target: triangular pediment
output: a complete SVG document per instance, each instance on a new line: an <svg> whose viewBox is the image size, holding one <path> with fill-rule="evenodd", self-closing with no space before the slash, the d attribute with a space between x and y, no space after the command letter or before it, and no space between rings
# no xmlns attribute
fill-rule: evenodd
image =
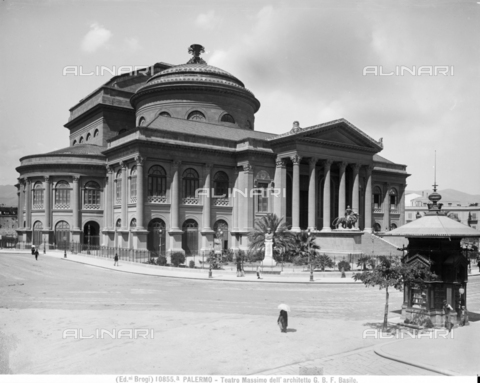
<svg viewBox="0 0 480 383"><path fill-rule="evenodd" d="M380 152L383 148L382 143L375 140L346 120L341 119L305 128L300 128L281 135L271 139L271 141L298 140L327 145L341 146L366 150L374 152Z"/></svg>

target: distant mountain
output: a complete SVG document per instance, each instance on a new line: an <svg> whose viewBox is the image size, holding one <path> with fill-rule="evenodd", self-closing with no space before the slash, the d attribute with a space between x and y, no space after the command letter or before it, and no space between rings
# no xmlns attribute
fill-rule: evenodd
<svg viewBox="0 0 480 383"><path fill-rule="evenodd" d="M436 191L442 196L442 200L439 202L457 201L463 205L468 205L474 203L480 203L480 195L473 195L452 189L445 189ZM430 194L434 191L430 189L424 189L426 190L415 191L411 191L407 190L406 192L407 194L411 193L415 193L420 195L424 192Z"/></svg>
<svg viewBox="0 0 480 383"><path fill-rule="evenodd" d="M18 205L17 190L16 186L10 185L0 185L0 205L3 204L6 206L10 206L14 207Z"/></svg>

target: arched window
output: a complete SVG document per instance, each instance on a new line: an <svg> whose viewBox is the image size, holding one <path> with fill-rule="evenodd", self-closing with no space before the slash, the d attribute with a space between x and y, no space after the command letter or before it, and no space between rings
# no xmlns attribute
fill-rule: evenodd
<svg viewBox="0 0 480 383"><path fill-rule="evenodd" d="M55 241L57 249L59 249L63 250L68 249L68 245L70 240L70 228L69 224L65 221L60 221L56 224L55 229Z"/></svg>
<svg viewBox="0 0 480 383"><path fill-rule="evenodd" d="M158 218L156 218L149 222L148 226L147 249L153 252L157 255L162 254L160 255L165 255L166 245L166 226L164 221Z"/></svg>
<svg viewBox="0 0 480 383"><path fill-rule="evenodd" d="M117 219L116 223L116 227L117 229L121 228L121 219Z"/></svg>
<svg viewBox="0 0 480 383"><path fill-rule="evenodd" d="M215 233L215 236L220 239L221 243L221 249L224 250L228 249L228 237L229 239L228 230L228 223L223 220L219 220L215 222L213 229Z"/></svg>
<svg viewBox="0 0 480 383"><path fill-rule="evenodd" d="M398 193L396 189L395 188L391 188L389 191L389 198L390 210L397 210L398 198Z"/></svg>
<svg viewBox="0 0 480 383"><path fill-rule="evenodd" d="M77 142L75 139L72 144L72 146L76 145L77 143Z"/></svg>
<svg viewBox="0 0 480 383"><path fill-rule="evenodd" d="M86 141L88 142L90 140L91 136L91 135L89 132L86 137Z"/></svg>
<svg viewBox="0 0 480 383"><path fill-rule="evenodd" d="M80 137L79 142L80 144L83 143L83 139L84 141L83 137Z"/></svg>
<svg viewBox="0 0 480 383"><path fill-rule="evenodd" d="M117 204L117 205L121 204L122 192L122 170L120 170L116 173L115 186L115 196L116 196L115 200L115 204Z"/></svg>
<svg viewBox="0 0 480 383"><path fill-rule="evenodd" d="M198 111L194 111L190 112L187 118L189 120L193 120L202 121L206 120L205 116L202 112Z"/></svg>
<svg viewBox="0 0 480 383"><path fill-rule="evenodd" d="M33 209L43 209L44 203L44 190L43 185L41 182L37 182L34 184L33 191Z"/></svg>
<svg viewBox="0 0 480 383"><path fill-rule="evenodd" d="M54 208L57 209L69 209L70 207L70 186L68 182L62 180L62 181L57 182L55 186L55 199Z"/></svg>
<svg viewBox="0 0 480 383"><path fill-rule="evenodd" d="M97 137L99 135L99 131L97 128L94 132L94 137Z"/></svg>
<svg viewBox="0 0 480 383"><path fill-rule="evenodd" d="M374 210L375 209L381 209L382 207L382 191L380 187L379 186L375 186L373 193Z"/></svg>
<svg viewBox="0 0 480 383"><path fill-rule="evenodd" d="M33 226L33 233L32 244L37 247L38 247L42 244L43 240L42 239L42 235L43 225L41 221L36 221Z"/></svg>
<svg viewBox="0 0 480 383"><path fill-rule="evenodd" d="M198 198L196 194L199 187L199 175L194 169L190 168L185 170L182 177L182 186L183 204L198 204Z"/></svg>
<svg viewBox="0 0 480 383"><path fill-rule="evenodd" d="M146 119L143 117L142 116L139 120L139 124L137 125L141 126L145 126L146 124Z"/></svg>
<svg viewBox="0 0 480 383"><path fill-rule="evenodd" d="M182 247L185 252L185 255L189 256L198 253L198 224L194 219L189 219L184 222L182 229L183 233L182 238Z"/></svg>
<svg viewBox="0 0 480 383"><path fill-rule="evenodd" d="M137 166L133 166L130 173L130 203L136 203L137 199Z"/></svg>
<svg viewBox="0 0 480 383"><path fill-rule="evenodd" d="M94 181L90 181L85 184L84 189L84 209L99 209L100 207L100 187L98 183Z"/></svg>
<svg viewBox="0 0 480 383"><path fill-rule="evenodd" d="M393 230L397 228L397 225L395 223L391 223L390 226L390 230Z"/></svg>
<svg viewBox="0 0 480 383"><path fill-rule="evenodd" d="M228 198L229 179L228 175L224 172L223 171L219 171L215 174L214 179L214 197L219 198Z"/></svg>
<svg viewBox="0 0 480 383"><path fill-rule="evenodd" d="M137 226L137 222L136 218L133 218L130 222L130 228L136 228Z"/></svg>
<svg viewBox="0 0 480 383"><path fill-rule="evenodd" d="M166 117L171 117L171 116L168 112L164 111L158 114L161 116Z"/></svg>
<svg viewBox="0 0 480 383"><path fill-rule="evenodd" d="M149 169L148 174L148 194L147 201L151 203L166 203L166 173L163 167L159 165L154 165Z"/></svg>
<svg viewBox="0 0 480 383"><path fill-rule="evenodd" d="M373 228L374 231L376 232L380 232L381 230L381 225L377 222L375 222Z"/></svg>
<svg viewBox="0 0 480 383"><path fill-rule="evenodd" d="M229 114L224 114L221 118L221 122L226 122L234 124L235 122L234 117Z"/></svg>

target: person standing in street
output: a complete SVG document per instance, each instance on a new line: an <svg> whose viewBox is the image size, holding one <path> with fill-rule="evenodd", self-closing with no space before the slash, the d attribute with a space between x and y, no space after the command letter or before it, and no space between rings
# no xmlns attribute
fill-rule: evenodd
<svg viewBox="0 0 480 383"><path fill-rule="evenodd" d="M116 252L114 259L114 266L118 266L118 255Z"/></svg>
<svg viewBox="0 0 480 383"><path fill-rule="evenodd" d="M281 332L285 333L287 332L288 322L288 315L287 311L283 310L281 310L277 322L281 331Z"/></svg>
<svg viewBox="0 0 480 383"><path fill-rule="evenodd" d="M444 300L443 303L443 307L445 315L445 327L448 331L449 333L452 329L453 325L451 322L450 315L453 310L453 308L448 304L446 300Z"/></svg>
<svg viewBox="0 0 480 383"><path fill-rule="evenodd" d="M35 258L38 262L38 256L39 254L38 249L35 249L34 254L35 254Z"/></svg>

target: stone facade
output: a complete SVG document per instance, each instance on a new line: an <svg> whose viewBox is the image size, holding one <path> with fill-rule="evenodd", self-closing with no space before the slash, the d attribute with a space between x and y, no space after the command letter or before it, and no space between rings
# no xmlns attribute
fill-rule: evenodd
<svg viewBox="0 0 480 383"><path fill-rule="evenodd" d="M384 144L373 139L349 122L343 119L303 128L296 122L291 130L281 135L256 131L254 116L261 104L241 81L223 70L204 64L188 64L173 66L161 63L154 66L150 77L133 73L115 77L74 106L66 127L70 132L70 146L51 153L23 157L20 161L18 220L21 224L18 232L26 242L44 241L52 246L67 241L168 252L183 251L189 254L212 249L215 231L222 230L222 248L248 249L247 233L253 228L255 219L270 212L285 218L293 231L308 229L315 235L323 251L336 254L361 253L363 233L373 231L378 224L382 227L401 226L405 220L403 201L407 177L406 166L393 163L379 156ZM355 230L337 230L331 224L335 218L343 215L348 205L359 214L359 222ZM381 199L384 209L377 206Z"/></svg>

